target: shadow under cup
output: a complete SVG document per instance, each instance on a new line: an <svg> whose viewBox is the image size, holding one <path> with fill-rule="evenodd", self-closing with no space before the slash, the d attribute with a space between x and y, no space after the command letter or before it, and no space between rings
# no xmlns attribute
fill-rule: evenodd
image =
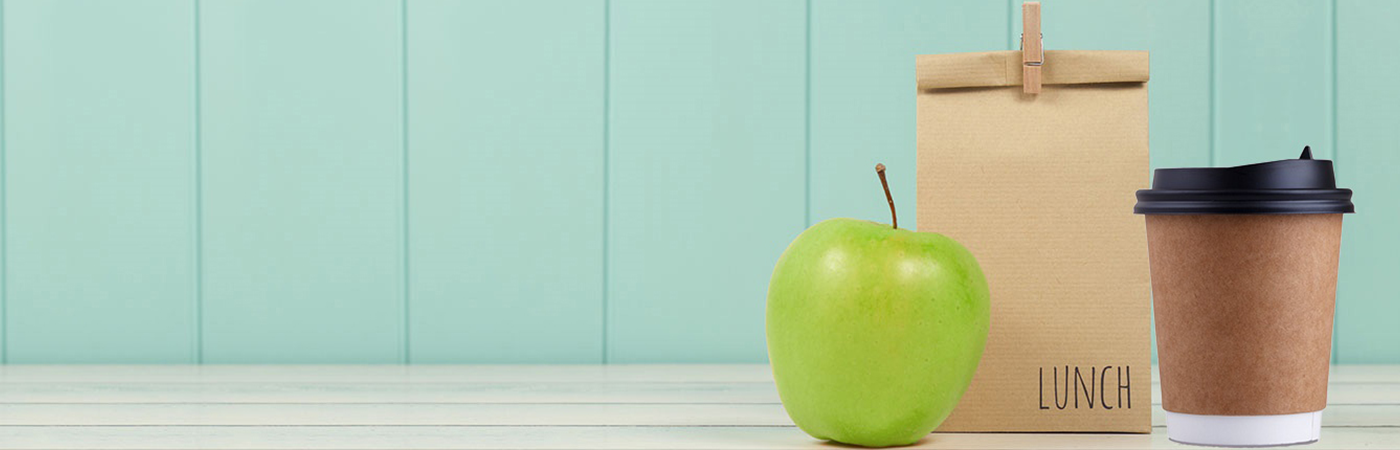
<svg viewBox="0 0 1400 450"><path fill-rule="evenodd" d="M1136 212L1146 215L1163 408L1167 411L1168 438L1183 443L1226 446L1286 445L1315 441L1320 437L1321 413L1326 404L1342 215L1353 211L1349 190L1336 188L1330 161L1312 160L1307 151L1303 158L1227 168L1158 169L1152 189L1139 191Z"/></svg>

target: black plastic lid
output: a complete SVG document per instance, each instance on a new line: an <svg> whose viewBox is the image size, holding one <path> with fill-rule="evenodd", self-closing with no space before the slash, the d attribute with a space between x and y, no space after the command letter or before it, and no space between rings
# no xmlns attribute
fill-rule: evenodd
<svg viewBox="0 0 1400 450"><path fill-rule="evenodd" d="M1179 168L1157 169L1154 174L1152 188L1137 191L1136 196L1138 201L1134 209L1136 214L1311 214L1354 213L1351 189L1337 188L1332 161L1312 159L1310 148L1306 147L1299 158L1224 168Z"/></svg>

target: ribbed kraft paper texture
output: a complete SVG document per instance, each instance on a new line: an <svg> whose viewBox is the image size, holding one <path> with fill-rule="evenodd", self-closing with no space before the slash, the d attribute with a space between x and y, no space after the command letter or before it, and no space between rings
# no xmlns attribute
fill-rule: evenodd
<svg viewBox="0 0 1400 450"><path fill-rule="evenodd" d="M991 329L984 355L970 388L940 431L1150 432L1150 275L1143 218L1133 214L1134 191L1149 186L1147 64L1146 52L1046 52L1046 84L1039 95L1022 94L1019 79L1018 51L976 54L924 56L918 58L918 221L921 230L943 233L970 248L988 278L991 294Z"/></svg>
<svg viewBox="0 0 1400 450"><path fill-rule="evenodd" d="M946 88L1020 86L1022 82L1022 51L999 51L995 52L931 55L919 55L916 60L918 76L917 80L919 89L941 89ZM1149 75L1148 53L1144 51L1046 51L1042 72L1042 84L1075 84L1140 83L1148 81Z"/></svg>
<svg viewBox="0 0 1400 450"><path fill-rule="evenodd" d="M1325 408L1342 218L1342 214L1299 214L1295 215L1148 215L1147 219L1164 410L1175 412L1208 415L1277 415L1319 411Z"/></svg>

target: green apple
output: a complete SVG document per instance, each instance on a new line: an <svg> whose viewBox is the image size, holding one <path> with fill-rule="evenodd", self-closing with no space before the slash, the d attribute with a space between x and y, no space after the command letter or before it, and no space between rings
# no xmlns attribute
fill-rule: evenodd
<svg viewBox="0 0 1400 450"><path fill-rule="evenodd" d="M940 425L952 411L969 384L980 361L989 328L989 291L983 274L972 253L955 241L940 234L899 229L895 226L845 218L822 221L800 234L781 256L772 275L767 299L766 324L768 351L778 391L786 411L799 428L815 438L868 447L907 445L917 442ZM884 182L883 165L876 167Z"/></svg>

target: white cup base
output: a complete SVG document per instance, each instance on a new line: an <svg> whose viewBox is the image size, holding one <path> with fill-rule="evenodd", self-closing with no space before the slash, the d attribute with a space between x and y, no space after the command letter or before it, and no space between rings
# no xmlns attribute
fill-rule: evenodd
<svg viewBox="0 0 1400 450"><path fill-rule="evenodd" d="M1210 446L1243 447L1276 446L1311 443L1320 439L1321 411L1294 414L1243 416L1202 415L1169 412L1165 412L1169 439L1179 443Z"/></svg>

